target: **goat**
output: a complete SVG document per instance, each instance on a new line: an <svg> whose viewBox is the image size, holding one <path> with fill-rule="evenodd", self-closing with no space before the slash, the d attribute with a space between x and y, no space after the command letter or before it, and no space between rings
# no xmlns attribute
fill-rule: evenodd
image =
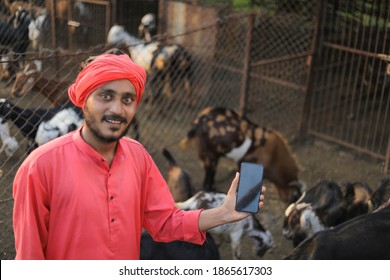
<svg viewBox="0 0 390 280"><path fill-rule="evenodd" d="M365 183L360 182L346 183L344 196L337 183L325 180L320 182L301 197L297 202L292 204L286 209L283 226L283 235L288 239L292 239L295 247L306 238L312 236L317 232L342 223L355 217L370 212L372 209L370 199L372 191L370 187Z"/></svg>
<svg viewBox="0 0 390 280"><path fill-rule="evenodd" d="M208 191L213 190L214 180L218 162L221 157L225 157L235 160L238 165L243 161L263 163L264 167L264 178L269 180L274 183L278 191L279 196L283 202L290 202L294 201L300 197L303 184L298 180L299 166L286 141L280 132L266 128L261 128L247 119L240 116L232 110L224 108L209 108L203 109L192 123L192 127L179 145L185 150L190 143L196 140L198 156L203 166L205 173L203 184L204 189Z"/></svg>
<svg viewBox="0 0 390 280"><path fill-rule="evenodd" d="M329 218L328 223L331 225L337 225L343 222L360 215L365 214L372 211L372 207L371 198L372 190L367 183L361 182L356 182L352 183L348 182L345 186L345 193L342 201L337 205L329 210Z"/></svg>
<svg viewBox="0 0 390 280"><path fill-rule="evenodd" d="M168 172L167 180L167 184L169 188L173 198L175 202L183 201L189 199L193 195L194 191L190 176L183 168L179 167L172 155L167 149L163 149L163 155L167 160L170 166Z"/></svg>
<svg viewBox="0 0 390 280"><path fill-rule="evenodd" d="M13 65L15 61L19 59L24 57L30 42L28 36L28 26L32 18L31 17L28 11L22 9L18 9L15 14L11 16L7 23L0 22L0 54L4 55L5 54L12 56L12 60L9 61L10 64L9 69L11 72L8 76L13 77L14 71L17 67Z"/></svg>
<svg viewBox="0 0 390 280"><path fill-rule="evenodd" d="M126 31L123 26L117 25L113 25L110 29L107 38L107 44L122 49L123 46L129 50L130 55L134 62L144 67L149 77L150 85L155 96L152 99L156 99L160 97L165 83L167 82L169 86L170 94L175 92L180 82L184 82L185 91L187 96L190 97L191 86L192 82L192 60L191 56L182 46L175 44L166 44L156 41L147 43L143 40L137 38Z"/></svg>
<svg viewBox="0 0 390 280"><path fill-rule="evenodd" d="M301 197L296 202L289 205L285 211L283 226L283 234L285 238L293 241L294 246L296 246L306 238L311 236L315 233L329 227L329 220L328 213L329 209L337 205L342 201L343 197L341 189L337 183L325 180L318 183L308 191L303 193Z"/></svg>
<svg viewBox="0 0 390 280"><path fill-rule="evenodd" d="M206 232L206 240L203 245L199 245L188 242L183 241L163 242L158 242L154 241L150 235L144 230L141 237L140 254L140 259L143 260L216 260L220 259L220 256L217 245L216 245L214 240L210 234Z"/></svg>
<svg viewBox="0 0 390 280"><path fill-rule="evenodd" d="M0 137L2 141L2 145L0 148L0 153L4 151L8 157L12 156L19 147L19 145L15 137L11 136L8 123L5 120L4 122L1 116L0 119Z"/></svg>
<svg viewBox="0 0 390 280"><path fill-rule="evenodd" d="M31 9L31 1L30 3L23 1L16 1L10 2L10 0L4 0L4 3L8 10L11 15L15 14L18 10L23 9L27 10Z"/></svg>
<svg viewBox="0 0 390 280"><path fill-rule="evenodd" d="M0 117L2 117L4 121L11 121L20 129L23 134L29 141L28 152L37 147L38 146L78 128L83 122L80 109L73 106L63 107L64 106L59 106L49 109L23 109L14 105L2 97L0 100Z"/></svg>
<svg viewBox="0 0 390 280"><path fill-rule="evenodd" d="M148 43L152 41L152 40L157 34L157 29L156 16L152 13L147 13L149 14L145 14L141 19L141 23L138 27L138 37L144 40Z"/></svg>
<svg viewBox="0 0 390 280"><path fill-rule="evenodd" d="M370 201L374 210L380 207L381 205L390 200L390 178L385 178L381 180L379 185L377 189L371 194Z"/></svg>
<svg viewBox="0 0 390 280"><path fill-rule="evenodd" d="M38 60L33 60L25 65L24 69L18 72L15 79L13 86L10 93L12 97L21 97L26 95L33 90L38 91L43 94L51 101L53 105L69 105L70 101L67 92L69 85L70 87L71 82L65 80L47 79L41 75L42 71L42 62Z"/></svg>
<svg viewBox="0 0 390 280"><path fill-rule="evenodd" d="M381 259L386 260L390 259L390 204L374 212L358 216L339 225L333 228L318 232L311 237L305 240L290 253L285 259L296 260L311 259L334 260L377 260Z"/></svg>
<svg viewBox="0 0 390 280"><path fill-rule="evenodd" d="M30 23L28 27L29 32L28 35L30 42L31 40L32 49L36 51L41 52L45 43L48 39L47 34L49 33L50 27L50 18L45 14L47 13L43 13L38 15L30 22Z"/></svg>
<svg viewBox="0 0 390 280"><path fill-rule="evenodd" d="M30 12L32 16L39 14L42 10L46 9L43 7L45 3L43 2L46 0L20 1L18 0L10 2L9 0L3 0L5 5L6 6L8 10L10 15L14 15L18 10L24 10Z"/></svg>
<svg viewBox="0 0 390 280"><path fill-rule="evenodd" d="M0 81L7 80L8 80L12 77L9 76L11 75L10 70L10 65L9 61L12 61L13 59L10 54L3 54L5 55L1 55L0 63L1 67L0 68Z"/></svg>
<svg viewBox="0 0 390 280"><path fill-rule="evenodd" d="M228 224L225 224L211 229L208 231L212 234L223 236L230 239L233 259L241 259L241 241L244 236L247 236L253 243L255 252L258 257L262 257L273 244L273 239L271 233L263 227L254 215L251 215L240 221ZM214 208L222 205L226 197L226 194L217 192L210 192L200 191L186 201L176 203L176 206L182 209L198 209L203 208L205 209Z"/></svg>

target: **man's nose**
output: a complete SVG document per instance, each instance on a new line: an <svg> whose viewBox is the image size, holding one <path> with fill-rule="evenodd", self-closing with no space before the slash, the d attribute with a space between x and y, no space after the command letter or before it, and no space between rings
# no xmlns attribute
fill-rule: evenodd
<svg viewBox="0 0 390 280"><path fill-rule="evenodd" d="M112 102L110 109L110 111L114 113L119 115L123 115L124 110L124 106L122 102L119 100L114 100L116 101Z"/></svg>

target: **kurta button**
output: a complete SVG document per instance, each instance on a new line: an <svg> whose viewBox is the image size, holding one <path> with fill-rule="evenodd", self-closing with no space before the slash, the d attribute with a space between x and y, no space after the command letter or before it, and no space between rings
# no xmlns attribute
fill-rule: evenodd
<svg viewBox="0 0 390 280"><path fill-rule="evenodd" d="M110 196L110 200L113 200L114 198L114 196Z"/></svg>
<svg viewBox="0 0 390 280"><path fill-rule="evenodd" d="M113 218L112 217L111 222L114 222L116 220Z"/></svg>

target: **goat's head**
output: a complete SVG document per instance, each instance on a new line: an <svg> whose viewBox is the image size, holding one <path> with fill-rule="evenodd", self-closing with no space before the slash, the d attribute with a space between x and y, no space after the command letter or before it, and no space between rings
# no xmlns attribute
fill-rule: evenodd
<svg viewBox="0 0 390 280"><path fill-rule="evenodd" d="M306 203L293 203L289 205L285 211L284 219L283 224L283 229L282 233L285 238L290 240L293 239L298 236L302 236L303 232L302 233L301 222L301 215L304 210L311 207L310 204Z"/></svg>
<svg viewBox="0 0 390 280"><path fill-rule="evenodd" d="M138 37L145 40L145 42L150 42L156 34L157 32L156 17L153 13L148 13L142 17L141 22L138 28Z"/></svg>
<svg viewBox="0 0 390 280"><path fill-rule="evenodd" d="M32 19L32 16L30 12L22 7L19 7L17 11L15 13L10 19L14 28L16 29L19 28L28 28L28 26Z"/></svg>
<svg viewBox="0 0 390 280"><path fill-rule="evenodd" d="M41 73L42 69L42 62L38 60L34 60L26 64L23 70L19 71L16 75L15 81L11 90L11 96L14 97L21 97L26 95L31 92L35 84L39 74Z"/></svg>
<svg viewBox="0 0 390 280"><path fill-rule="evenodd" d="M390 178L385 178L381 180L381 181L378 188L371 194L371 198L370 200L372 204L374 210L381 206L383 203L387 202L390 198Z"/></svg>
<svg viewBox="0 0 390 280"><path fill-rule="evenodd" d="M0 98L0 116L1 122L2 124L6 123L9 119L9 114L12 110L13 106L13 104L9 102L9 101L4 98Z"/></svg>
<svg viewBox="0 0 390 280"><path fill-rule="evenodd" d="M38 49L38 45L43 39L43 37L44 33L48 31L49 25L49 20L47 15L45 14L39 14L35 19L31 20L31 21L28 26L29 33L28 34L29 40L31 41L33 49L36 50Z"/></svg>

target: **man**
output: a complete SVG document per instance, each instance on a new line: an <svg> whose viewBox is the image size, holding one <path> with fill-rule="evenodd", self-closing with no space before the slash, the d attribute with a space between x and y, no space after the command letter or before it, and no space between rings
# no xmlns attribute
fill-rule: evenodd
<svg viewBox="0 0 390 280"><path fill-rule="evenodd" d="M143 226L156 241L184 240L201 245L205 239L205 231L213 227L245 218L248 214L235 211L235 195L237 187L238 176L233 180L225 203L220 207L207 210L183 211L175 208L173 199L161 174L150 156L142 145L136 141L125 137L140 101L146 78L145 70L134 62L126 55L104 54L96 58L81 71L68 92L71 100L75 105L82 108L84 113L84 125L79 129L39 147L31 153L18 170L14 180L14 211L13 216L16 252L16 259L140 259L140 239ZM258 202L262 206L264 197Z"/></svg>

